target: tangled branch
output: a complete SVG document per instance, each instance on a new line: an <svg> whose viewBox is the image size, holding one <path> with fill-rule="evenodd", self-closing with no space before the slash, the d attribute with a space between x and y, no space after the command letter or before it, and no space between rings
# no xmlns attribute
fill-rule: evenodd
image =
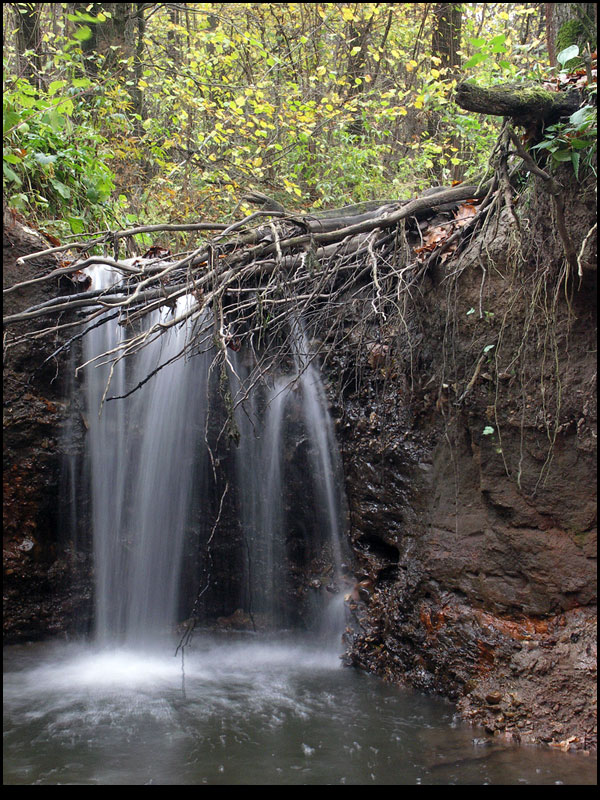
<svg viewBox="0 0 600 800"><path fill-rule="evenodd" d="M108 245L138 233L141 229L114 232L104 237L104 253L90 256L89 251L99 240L86 244L84 255L41 276L8 287L7 293L42 282L83 273L93 276L94 265L103 265L113 271L114 279L108 288L92 288L63 294L3 318L6 329L27 321L27 330L8 337L7 348L33 337L47 336L76 324L84 330L69 341L82 336L107 311L118 312L120 324L131 332L112 353L98 354L97 360L121 357L143 347L151 338L190 318L197 318L207 309L218 310L215 334L220 349L236 348L242 340L254 347L268 329L270 337L277 337L289 316L311 316L324 307L334 308L352 285L373 286L373 308L381 315L397 290L399 267L405 285L417 279L424 266L419 260L399 265L396 250L397 231L400 222L419 232L419 221L461 201L485 197L487 186L472 185L446 189L403 203L385 201L363 204L320 214L300 215L277 208L265 208L264 195L253 194L264 208L229 226L207 223L176 228L219 231L198 247L176 258L158 248L151 248L145 256L120 260L105 253ZM140 319L165 307L173 311L170 316L164 314L142 333L134 326ZM174 314L177 299L189 294L195 299L183 313ZM23 257L28 260L59 250L54 248ZM39 320L65 319L69 320L39 327ZM173 226L152 226L146 230L171 230ZM249 227L261 217L269 217L265 224Z"/></svg>

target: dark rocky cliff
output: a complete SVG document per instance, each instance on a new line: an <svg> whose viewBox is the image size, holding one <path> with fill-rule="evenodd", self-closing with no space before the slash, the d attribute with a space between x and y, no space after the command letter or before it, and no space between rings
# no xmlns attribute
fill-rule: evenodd
<svg viewBox="0 0 600 800"><path fill-rule="evenodd" d="M6 642L59 634L75 629L89 617L90 591L90 567L84 542L76 553L71 542L61 535L61 523L69 512L67 499L60 491L66 444L61 432L74 418L69 407L71 398L65 383L67 370L64 358L46 359L60 344L59 336L32 340L5 351L3 385L3 550L4 571L3 592L4 609L3 629ZM16 259L50 246L39 232L29 227L25 220L5 209L3 236L3 288L38 277L57 266L52 254L18 266ZM28 286L4 296L3 310L7 316L56 295L58 285L50 281ZM22 322L14 333L23 333L28 329ZM77 448L76 438L71 437L70 449Z"/></svg>

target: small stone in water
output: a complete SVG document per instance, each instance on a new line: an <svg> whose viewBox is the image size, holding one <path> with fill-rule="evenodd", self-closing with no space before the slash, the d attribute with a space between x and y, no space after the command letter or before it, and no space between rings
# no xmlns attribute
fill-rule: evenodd
<svg viewBox="0 0 600 800"><path fill-rule="evenodd" d="M497 691L493 691L486 695L485 699L487 703L492 705L499 704L502 699L501 693Z"/></svg>

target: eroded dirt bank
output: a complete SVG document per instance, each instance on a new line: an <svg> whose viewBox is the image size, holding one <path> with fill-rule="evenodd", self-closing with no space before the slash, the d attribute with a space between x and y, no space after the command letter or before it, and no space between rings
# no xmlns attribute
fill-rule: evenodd
<svg viewBox="0 0 600 800"><path fill-rule="evenodd" d="M39 339L9 350L5 355L3 379L3 598L4 609L3 630L6 642L57 635L77 628L89 615L91 592L87 543L81 540L76 552L72 542L62 536L70 501L60 490L69 455L73 455L82 444L83 421L70 407L72 399L65 381L66 365L64 357L46 360L62 341L56 337ZM5 288L36 277L56 267L54 257L49 255L17 267L16 258L49 247L48 242L22 218L5 209L3 235L3 284ZM42 282L4 295L3 312L9 314L57 295L56 282ZM63 435L66 424L73 428L68 438Z"/></svg>
<svg viewBox="0 0 600 800"><path fill-rule="evenodd" d="M347 322L363 356L354 364L347 353L331 353L331 387L346 467L352 542L357 558L357 585L350 601L354 618L348 638L350 662L387 678L453 698L464 716L485 726L489 733L524 742L545 742L561 748L596 748L596 281L595 256L588 251L581 277L565 279L561 243L554 227L551 199L536 187L523 195L517 208L522 230L514 229L506 215L455 260L435 266L400 318L381 320L380 326L360 326L361 304L356 300ZM585 191L566 176L568 220L574 241L581 242L595 221L595 192L590 184Z"/></svg>

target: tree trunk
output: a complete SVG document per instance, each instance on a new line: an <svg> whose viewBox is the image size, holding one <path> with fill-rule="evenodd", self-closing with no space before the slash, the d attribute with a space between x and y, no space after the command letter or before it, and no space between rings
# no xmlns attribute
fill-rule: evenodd
<svg viewBox="0 0 600 800"><path fill-rule="evenodd" d="M18 28L16 40L17 44L17 58L18 72L29 80L31 84L39 88L43 86L41 75L41 52L42 48L40 18L42 3L14 3L13 8Z"/></svg>
<svg viewBox="0 0 600 800"><path fill-rule="evenodd" d="M452 3L440 3L433 6L432 55L434 64L439 68L448 80L456 70L460 63L460 58L458 54L460 50L462 19L462 4ZM440 122L440 114L434 111L428 113L428 133L433 140L437 139ZM444 182L444 166L438 163L433 169L439 182ZM459 137L451 135L449 144L458 151L462 148ZM458 174L455 170L452 178L457 178Z"/></svg>
<svg viewBox="0 0 600 800"><path fill-rule="evenodd" d="M546 31L548 52L551 66L556 66L556 55L570 45L577 44L582 52L588 44L593 49L595 49L597 38L597 4L547 3L545 7L546 17Z"/></svg>
<svg viewBox="0 0 600 800"><path fill-rule="evenodd" d="M460 58L458 54L460 50L462 19L462 4L452 3L434 4L433 12L434 16L434 25L432 37L432 54L441 59L441 67L450 69L460 64Z"/></svg>

